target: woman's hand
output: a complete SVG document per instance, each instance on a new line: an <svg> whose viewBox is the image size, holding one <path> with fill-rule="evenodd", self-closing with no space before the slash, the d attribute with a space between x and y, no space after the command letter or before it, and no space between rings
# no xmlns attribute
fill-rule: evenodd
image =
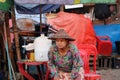
<svg viewBox="0 0 120 80"><path fill-rule="evenodd" d="M81 75L80 75L74 80L81 80Z"/></svg>
<svg viewBox="0 0 120 80"><path fill-rule="evenodd" d="M59 78L60 77L56 76L55 75L54 80L59 80Z"/></svg>

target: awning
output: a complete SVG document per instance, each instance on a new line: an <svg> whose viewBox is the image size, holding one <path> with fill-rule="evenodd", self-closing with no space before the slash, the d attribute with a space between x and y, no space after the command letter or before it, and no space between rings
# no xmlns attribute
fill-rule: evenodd
<svg viewBox="0 0 120 80"><path fill-rule="evenodd" d="M117 0L0 0L0 10L7 11L10 9L13 1L16 3L21 4L74 4L78 3L76 4L83 3L116 3Z"/></svg>
<svg viewBox="0 0 120 80"><path fill-rule="evenodd" d="M7 11L10 9L12 4L12 0L0 0L0 10Z"/></svg>
<svg viewBox="0 0 120 80"><path fill-rule="evenodd" d="M14 0L16 3L23 4L29 3L40 4L73 4L74 2L74 0Z"/></svg>
<svg viewBox="0 0 120 80"><path fill-rule="evenodd" d="M79 2L84 3L106 3L110 4L113 3L111 4L116 3L116 0L82 0Z"/></svg>
<svg viewBox="0 0 120 80"><path fill-rule="evenodd" d="M30 3L43 4L73 4L86 3L116 3L116 0L15 0L16 3L23 4Z"/></svg>
<svg viewBox="0 0 120 80"><path fill-rule="evenodd" d="M61 6L59 4L26 4L22 5L24 4L19 4L15 3L15 7L17 12L20 14L37 14L44 13L48 12L53 11L59 8ZM41 5L42 12L40 12L40 5Z"/></svg>

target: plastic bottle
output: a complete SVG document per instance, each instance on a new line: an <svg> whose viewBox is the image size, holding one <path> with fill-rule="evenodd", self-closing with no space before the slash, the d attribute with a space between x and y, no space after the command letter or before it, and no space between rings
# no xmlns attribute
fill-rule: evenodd
<svg viewBox="0 0 120 80"><path fill-rule="evenodd" d="M48 61L48 51L52 43L51 39L50 41L46 36L43 35L45 34L41 34L41 36L36 38L34 41L34 51L35 57L35 61Z"/></svg>

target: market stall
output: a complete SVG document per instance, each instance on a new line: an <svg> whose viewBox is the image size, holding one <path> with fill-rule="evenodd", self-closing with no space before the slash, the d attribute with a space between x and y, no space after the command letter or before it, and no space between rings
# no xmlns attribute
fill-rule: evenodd
<svg viewBox="0 0 120 80"><path fill-rule="evenodd" d="M57 0L46 0L42 1L44 0L40 0L34 1L36 0L28 1L27 0L25 1L15 0L16 10L17 12L18 10L18 12L23 14L23 11L25 14L32 13L33 14L38 13L36 14L40 13L41 14L44 13L44 5L43 7L42 5L40 10L40 5L38 4L46 4L50 6L49 4L53 4L57 6L60 6L62 3L62 5L65 4L63 5L67 4L70 5L82 3L84 4L88 4L101 3L105 3L112 4L116 2L116 0L109 0L111 1L107 0L100 0L102 1L96 0L86 0L88 1L84 0L66 0L68 1L59 0L55 1ZM78 37L74 37L78 39L77 41L79 41L75 44L79 45L81 43L86 43L87 40L88 43L94 44L95 46L95 36L94 38L95 35L93 31L93 29L91 29L93 33L87 35L93 36L92 37L92 38L87 39L88 37L83 36L84 34L80 37L84 37L84 40L86 38L86 41L83 42L81 42L83 38L81 40L79 36L79 40ZM28 8L26 10L26 6L23 6L24 3L24 5L27 4L27 7L29 3L29 5L36 4L37 6L36 7L32 7L31 9L30 6L28 10ZM58 8L59 7L57 7L55 8L50 8L52 9L48 8L49 10L50 11L45 10L46 12L50 12L51 9L51 11ZM42 17L40 14L39 19L40 17L40 19L39 21L41 26L42 22ZM68 31L69 30L73 28L69 28L69 27L68 25L68 29L67 32L70 32L70 35L71 34L73 35L73 33L71 33L71 32L73 32L73 31ZM51 25L55 27L56 29L56 26L51 23L48 23ZM40 26L40 31L41 33L42 29ZM86 27L82 28L81 26L81 29L84 29ZM90 26L93 26L91 24L90 22ZM88 40L92 40L89 42L88 42ZM85 19L88 21L90 20ZM72 26L76 26L75 25L72 25ZM73 37L76 36L75 34ZM68 18L71 19L73 18ZM76 25L77 26L78 26L80 25ZM89 27L88 30L90 29ZM86 32L86 34L88 33L85 31ZM20 59L19 56L18 58ZM81 30L83 31L84 31L84 30ZM75 29L74 30L75 32ZM94 43L91 43L92 42Z"/></svg>
<svg viewBox="0 0 120 80"><path fill-rule="evenodd" d="M41 25L42 23L42 16L41 14L47 12L53 11L53 10L58 8L61 6L59 5L68 4L70 5L82 3L85 4L103 3L113 4L116 3L116 0L29 0L31 1L27 0L13 0L14 4L14 5L11 9L11 5L8 4L11 4L12 0L6 0L4 3L4 0L3 0L1 1L0 2L0 10L7 11L11 12L12 16L12 21L14 29L14 35L16 48L17 58L19 60L21 60L19 40L19 33L17 28L18 28L16 23L15 12L15 8L17 12L17 9L19 13L26 14L40 14L39 16L40 30L41 33L42 31ZM66 30L68 32L73 36L78 39L76 43L74 44L77 44L79 47L79 43L78 43L80 40L80 43L86 43L86 42L90 43L95 45L95 40L94 36L95 36L94 32L91 26L92 26L90 21L89 20L85 18L83 20L83 16L82 14L82 19L79 20L88 21L89 24L89 27L85 28L84 27L88 26L88 25L84 25L87 23L83 23L81 24L85 26L79 27L79 31L80 29L81 31L81 33L85 31L86 33L84 34L80 34L83 35L79 37L78 35L76 36L74 36L74 33L71 33L70 29L73 29L72 31L73 32L75 32L77 28L78 27L74 27L74 30L73 28L73 26L78 26L79 25L75 25L75 24L66 28L65 27L64 25L64 27ZM9 38L10 38L9 33L10 35L9 30L9 29L7 26L7 33L6 33L9 40L7 41L9 48L8 46L9 50L7 51L11 52L8 54L12 54L11 49L11 45L10 41L11 42ZM22 6L25 4L34 4L38 5L31 8L26 8L26 6ZM61 25L56 27L54 28L59 29L62 24L55 23L55 24L51 23L50 23L52 26L56 24ZM62 12L64 13L60 13L57 15L63 14L61 15L65 15L68 13L66 13ZM50 6L47 6L47 9L44 7L46 3L48 5ZM90 32L92 34L89 34L89 30L93 32L92 33ZM76 15L73 17L76 19L75 16L78 17L77 16L79 15ZM7 19L5 20L8 20L9 17L7 17ZM85 37L81 39L80 38L80 37ZM84 38L86 41L83 41ZM91 41L89 42L88 41L89 39ZM79 32L78 30L77 35ZM60 18L60 17L61 16L57 17ZM8 26L8 24L5 25ZM87 33L86 30L85 29L87 29ZM12 57L12 55L9 56ZM70 19L72 18L67 18ZM87 36L82 36L85 35ZM52 3L53 5L51 5ZM54 5L54 7L52 6ZM71 15L70 13L69 15ZM7 21L5 21L7 22L9 21ZM62 23L62 21L60 22ZM92 39L91 37L92 35ZM48 11L47 10L48 8ZM27 13L24 13L25 12ZM68 24L69 26L69 23ZM86 35L87 34L89 35Z"/></svg>

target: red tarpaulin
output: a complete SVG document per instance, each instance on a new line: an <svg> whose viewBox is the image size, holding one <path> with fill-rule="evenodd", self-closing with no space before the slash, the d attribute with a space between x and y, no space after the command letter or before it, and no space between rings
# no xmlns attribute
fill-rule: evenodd
<svg viewBox="0 0 120 80"><path fill-rule="evenodd" d="M59 12L55 18L51 18L47 20L48 22L48 24L50 24L55 28L59 30L61 28L65 29L71 37L75 38L76 40L74 43L79 47L80 44L91 44L96 45L96 41L95 34L91 20L85 17L83 16L85 15L79 14L69 13L63 12Z"/></svg>

